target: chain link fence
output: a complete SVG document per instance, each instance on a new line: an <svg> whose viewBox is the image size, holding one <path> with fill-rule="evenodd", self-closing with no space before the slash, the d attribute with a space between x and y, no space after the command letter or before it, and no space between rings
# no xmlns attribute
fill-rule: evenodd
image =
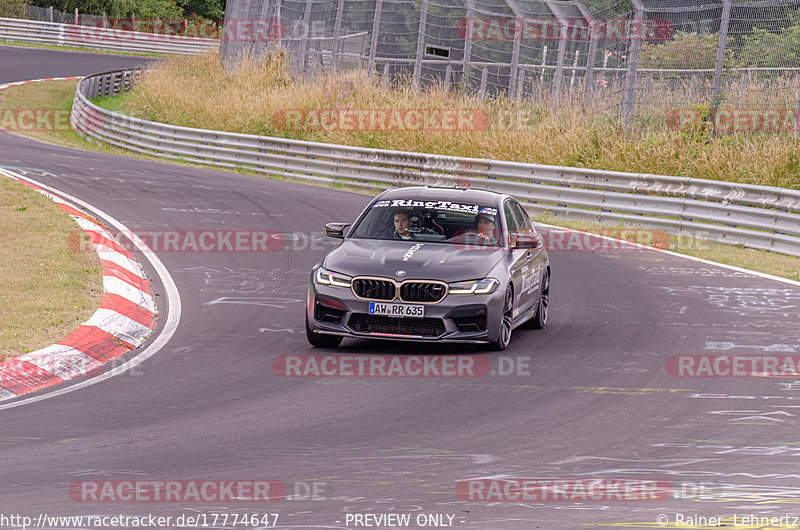
<svg viewBox="0 0 800 530"><path fill-rule="evenodd" d="M363 68L386 83L405 78L422 89L437 84L450 90L520 99L529 97L554 109L574 105L619 119L627 129L644 130L654 127L693 131L734 132L796 132L800 89L800 0L714 0L703 3L688 0L228 0L223 38L223 54L228 61L244 50L288 49L294 74L310 76L347 67Z"/></svg>

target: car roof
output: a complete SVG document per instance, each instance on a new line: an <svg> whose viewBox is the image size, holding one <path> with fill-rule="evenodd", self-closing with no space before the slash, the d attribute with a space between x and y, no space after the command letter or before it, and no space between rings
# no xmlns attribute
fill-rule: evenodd
<svg viewBox="0 0 800 530"><path fill-rule="evenodd" d="M410 198L421 200L441 200L477 203L499 204L506 195L490 191L470 188L465 189L457 188L445 188L435 187L420 186L414 187L395 188L388 190L380 195L381 200L391 199Z"/></svg>

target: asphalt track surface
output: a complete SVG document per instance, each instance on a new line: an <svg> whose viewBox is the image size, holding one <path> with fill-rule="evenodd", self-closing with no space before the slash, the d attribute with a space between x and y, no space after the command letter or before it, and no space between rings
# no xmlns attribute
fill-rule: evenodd
<svg viewBox="0 0 800 530"><path fill-rule="evenodd" d="M334 243L318 237L312 249L304 239L275 252L159 252L179 290L183 316L173 337L162 350L134 370L65 395L0 411L0 513L28 515L148 514L279 513L278 527L344 528L347 514L410 513L413 528L417 514L450 514L454 528L516 528L657 527L657 516L665 513L674 529L677 516L800 515L800 447L800 377L678 378L666 372L667 358L678 354L800 352L800 287L655 252L552 251L552 313L545 331L516 330L510 349L491 361L522 366L514 375L470 378L286 378L273 373L273 360L280 355L322 353L306 344L302 323L308 272ZM1 133L0 164L85 201L119 219L131 230L273 230L280 233L319 234L325 221L351 221L370 198L355 193L59 147ZM325 483L326 492L314 500L299 498L266 504L223 502L75 502L67 490L75 480L165 480L266 480ZM463 500L455 494L458 481L478 477L666 480L688 493L661 500L482 502ZM130 65L138 59L0 47L0 82L86 73ZM346 340L339 352L359 354L484 354L480 348ZM152 277L162 313L164 290L146 260L139 256ZM701 482L708 496L691 495Z"/></svg>

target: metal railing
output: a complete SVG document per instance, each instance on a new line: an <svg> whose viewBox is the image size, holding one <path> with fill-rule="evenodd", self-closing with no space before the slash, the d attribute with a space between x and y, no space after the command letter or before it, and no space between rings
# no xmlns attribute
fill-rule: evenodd
<svg viewBox="0 0 800 530"><path fill-rule="evenodd" d="M221 42L217 39L211 39L138 32L83 25L64 24L20 19L0 18L0 40L74 47L125 53L131 53L181 55L201 54L207 51L219 49Z"/></svg>
<svg viewBox="0 0 800 530"><path fill-rule="evenodd" d="M376 189L410 185L468 186L512 194L521 200L529 212L583 220L623 222L679 234L800 256L800 191L787 189L682 177L639 174L365 148L189 128L143 120L102 109L91 102L93 98L114 95L131 88L139 74L138 70L124 70L90 76L78 82L71 117L72 126L84 137L131 151L219 167L248 169L259 173L324 184L341 183Z"/></svg>

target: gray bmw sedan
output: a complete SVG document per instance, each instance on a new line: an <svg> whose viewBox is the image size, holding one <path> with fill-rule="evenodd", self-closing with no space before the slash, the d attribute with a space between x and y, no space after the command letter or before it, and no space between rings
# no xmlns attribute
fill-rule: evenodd
<svg viewBox="0 0 800 530"><path fill-rule="evenodd" d="M422 187L390 189L375 197L353 223L330 223L325 226L326 235L344 240L312 270L306 310L306 332L308 340L315 347L337 347L344 337L421 341L486 343L496 350L504 350L510 342L513 329L525 324L533 328L543 328L548 316L550 267L548 255L525 210L513 197L484 190Z"/></svg>

